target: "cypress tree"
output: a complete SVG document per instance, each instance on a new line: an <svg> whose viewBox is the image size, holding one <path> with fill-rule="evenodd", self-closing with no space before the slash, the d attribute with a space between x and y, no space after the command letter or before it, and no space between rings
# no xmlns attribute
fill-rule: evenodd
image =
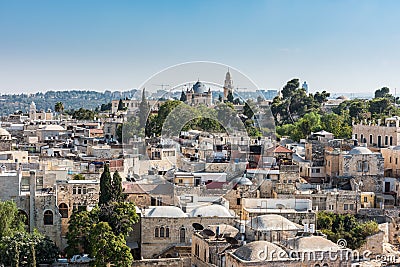
<svg viewBox="0 0 400 267"><path fill-rule="evenodd" d="M100 178L100 188L99 205L106 204L112 199L112 182L108 164L105 164L103 173L102 174Z"/></svg>
<svg viewBox="0 0 400 267"><path fill-rule="evenodd" d="M185 102L187 101L187 97L184 91L182 91L180 99L180 101Z"/></svg>
<svg viewBox="0 0 400 267"><path fill-rule="evenodd" d="M141 101L139 105L139 122L141 127L144 128L146 124L148 115L149 115L150 107L145 96L145 87L142 92L142 97Z"/></svg>
<svg viewBox="0 0 400 267"><path fill-rule="evenodd" d="M112 186L112 200L116 202L123 201L123 194L122 183L122 179L118 171L115 171L113 175Z"/></svg>
<svg viewBox="0 0 400 267"><path fill-rule="evenodd" d="M124 107L122 99L120 99L118 105L118 111L123 110L124 110Z"/></svg>
<svg viewBox="0 0 400 267"><path fill-rule="evenodd" d="M231 91L230 90L227 96L227 101L231 103L234 103L234 99L233 95Z"/></svg>

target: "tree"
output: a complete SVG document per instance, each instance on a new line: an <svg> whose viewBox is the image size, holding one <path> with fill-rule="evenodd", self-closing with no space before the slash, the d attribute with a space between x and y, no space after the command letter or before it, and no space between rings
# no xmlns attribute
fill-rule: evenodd
<svg viewBox="0 0 400 267"><path fill-rule="evenodd" d="M330 93L325 91L325 90L320 93L321 92L317 92L314 94L314 98L318 103L322 104L327 101L329 96L330 96Z"/></svg>
<svg viewBox="0 0 400 267"><path fill-rule="evenodd" d="M101 205L106 204L112 200L112 182L108 164L105 164L104 166L104 170L100 178L100 188L99 205Z"/></svg>
<svg viewBox="0 0 400 267"><path fill-rule="evenodd" d="M122 185L122 179L118 171L115 171L113 175L112 184L112 201L116 201L116 202L125 200L124 199Z"/></svg>
<svg viewBox="0 0 400 267"><path fill-rule="evenodd" d="M78 120L94 120L95 113L92 111L87 109L81 108L78 110L76 110L72 111L72 118Z"/></svg>
<svg viewBox="0 0 400 267"><path fill-rule="evenodd" d="M3 202L0 202L0 239L5 236L9 236L16 232L23 232L24 230L24 223L22 215L19 214L18 209L15 202L11 201L7 201Z"/></svg>
<svg viewBox="0 0 400 267"><path fill-rule="evenodd" d="M52 264L60 252L53 241L37 232L31 234L26 232L16 232L10 236L5 236L0 239L0 262L6 266L32 266L36 267L36 264Z"/></svg>
<svg viewBox="0 0 400 267"><path fill-rule="evenodd" d="M96 266L105 266L108 264L114 264L115 266L119 266L126 267L131 266L133 259L129 248L126 244L125 238L122 234L116 235L108 224L107 222L99 222L92 228L89 234L89 244L93 250L91 255L95 258L93 264Z"/></svg>
<svg viewBox="0 0 400 267"><path fill-rule="evenodd" d="M124 109L124 104L122 99L119 99L118 105L118 109L116 110L120 111L123 111Z"/></svg>
<svg viewBox="0 0 400 267"><path fill-rule="evenodd" d="M98 220L100 221L107 222L113 230L116 235L122 234L126 237L133 229L134 224L138 222L139 218L136 213L136 209L134 203L129 202L120 201L122 202L111 202L98 208Z"/></svg>
<svg viewBox="0 0 400 267"><path fill-rule="evenodd" d="M85 180L85 176L81 174L74 174L73 176L73 180Z"/></svg>
<svg viewBox="0 0 400 267"><path fill-rule="evenodd" d="M327 238L336 243L340 239L345 239L349 248L352 249L356 249L360 247L364 244L367 237L375 234L379 232L378 224L376 222L372 221L361 222L356 219L354 215L348 214L337 214L326 212L318 212L317 223L322 232L327 235Z"/></svg>
<svg viewBox="0 0 400 267"><path fill-rule="evenodd" d="M64 110L64 106L62 102L57 102L55 105L55 111L59 113L62 113Z"/></svg>
<svg viewBox="0 0 400 267"><path fill-rule="evenodd" d="M145 89L143 89L142 93L142 97L141 101L139 105L139 122L140 126L144 133L144 130L148 116L149 116L150 108L149 104L146 99L145 93Z"/></svg>
<svg viewBox="0 0 400 267"><path fill-rule="evenodd" d="M352 127L347 123L346 119L343 115L339 115L334 113L328 113L330 114L325 114L321 117L321 121L322 129L332 133L337 138L351 138L352 132Z"/></svg>
<svg viewBox="0 0 400 267"><path fill-rule="evenodd" d="M187 101L187 97L184 91L181 92L180 101L185 102Z"/></svg>
<svg viewBox="0 0 400 267"><path fill-rule="evenodd" d="M220 94L219 93L218 101L221 102L223 101L222 95Z"/></svg>
<svg viewBox="0 0 400 267"><path fill-rule="evenodd" d="M232 91L229 91L227 97L227 102L233 103L234 101L234 97Z"/></svg>
<svg viewBox="0 0 400 267"><path fill-rule="evenodd" d="M393 96L389 94L390 91L388 87L382 87L381 89L377 89L375 92L375 98L380 98L391 97Z"/></svg>

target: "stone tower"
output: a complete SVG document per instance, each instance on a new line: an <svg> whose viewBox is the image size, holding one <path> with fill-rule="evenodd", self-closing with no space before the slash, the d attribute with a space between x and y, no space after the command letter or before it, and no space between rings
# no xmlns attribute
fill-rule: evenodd
<svg viewBox="0 0 400 267"><path fill-rule="evenodd" d="M29 116L30 120L36 120L36 106L34 102L32 100L32 103L30 105Z"/></svg>
<svg viewBox="0 0 400 267"><path fill-rule="evenodd" d="M231 73L230 75L229 68L226 74L223 90L224 90L224 98L222 99L226 100L229 93L230 92L232 92L233 95L233 82L231 78Z"/></svg>

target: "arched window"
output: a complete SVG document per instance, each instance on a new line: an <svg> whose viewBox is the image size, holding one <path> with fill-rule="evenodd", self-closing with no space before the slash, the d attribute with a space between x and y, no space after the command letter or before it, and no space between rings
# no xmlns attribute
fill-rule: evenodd
<svg viewBox="0 0 400 267"><path fill-rule="evenodd" d="M44 214L44 225L53 225L53 212L50 210L46 210Z"/></svg>
<svg viewBox="0 0 400 267"><path fill-rule="evenodd" d="M164 237L165 231L164 227L160 227L160 237Z"/></svg>
<svg viewBox="0 0 400 267"><path fill-rule="evenodd" d="M326 262L325 264L324 262L323 267L329 267L329 266Z"/></svg>
<svg viewBox="0 0 400 267"><path fill-rule="evenodd" d="M67 204L63 203L62 202L59 206L59 211L61 215L61 218L68 218L68 208Z"/></svg>
<svg viewBox="0 0 400 267"><path fill-rule="evenodd" d="M157 237L159 237L159 229L160 228L156 227L154 232L154 236Z"/></svg>
<svg viewBox="0 0 400 267"><path fill-rule="evenodd" d="M180 243L185 243L186 241L186 236L185 238L186 234L185 229L186 228L182 227L180 229Z"/></svg>
<svg viewBox="0 0 400 267"><path fill-rule="evenodd" d="M170 230L169 227L166 227L165 230L165 237L169 238L170 234Z"/></svg>

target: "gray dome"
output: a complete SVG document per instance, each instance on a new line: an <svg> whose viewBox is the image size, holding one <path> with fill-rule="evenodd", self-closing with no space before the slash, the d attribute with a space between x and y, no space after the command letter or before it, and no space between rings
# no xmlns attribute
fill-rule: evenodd
<svg viewBox="0 0 400 267"><path fill-rule="evenodd" d="M230 182L234 185L232 186L239 185L244 185L249 186L253 185L252 181L246 177L238 177L234 179Z"/></svg>
<svg viewBox="0 0 400 267"><path fill-rule="evenodd" d="M300 251L304 252L309 251L336 251L340 249L340 247L335 243L321 236L304 236L289 241L289 245L292 246L293 250L296 251Z"/></svg>
<svg viewBox="0 0 400 267"><path fill-rule="evenodd" d="M248 224L249 227L251 227L256 230L261 231L279 231L283 229L284 230L297 230L301 229L300 226L299 226L280 215L270 214L272 215L264 215L258 216L252 219Z"/></svg>
<svg viewBox="0 0 400 267"><path fill-rule="evenodd" d="M196 84L193 85L193 89L194 93L201 94L202 94L208 91L207 90L207 89L205 85L199 81L197 81Z"/></svg>
<svg viewBox="0 0 400 267"><path fill-rule="evenodd" d="M196 208L191 211L190 216L193 217L233 217L232 215L227 208L221 205L209 205L205 206L201 206Z"/></svg>
<svg viewBox="0 0 400 267"><path fill-rule="evenodd" d="M288 254L280 247L270 242L266 241L254 241L243 246L237 249L233 254L237 257L244 261L252 261L259 262L267 260L272 261L283 260L288 258ZM276 252L267 256L267 259L260 258L260 255L264 255L265 251L272 251Z"/></svg>
<svg viewBox="0 0 400 267"><path fill-rule="evenodd" d="M147 216L150 217L165 217L174 218L183 217L187 217L187 216L180 208L173 206L156 206L158 207L154 207L148 212Z"/></svg>
<svg viewBox="0 0 400 267"><path fill-rule="evenodd" d="M352 155L369 154L373 154L372 151L365 147L355 147L349 151L349 154Z"/></svg>

